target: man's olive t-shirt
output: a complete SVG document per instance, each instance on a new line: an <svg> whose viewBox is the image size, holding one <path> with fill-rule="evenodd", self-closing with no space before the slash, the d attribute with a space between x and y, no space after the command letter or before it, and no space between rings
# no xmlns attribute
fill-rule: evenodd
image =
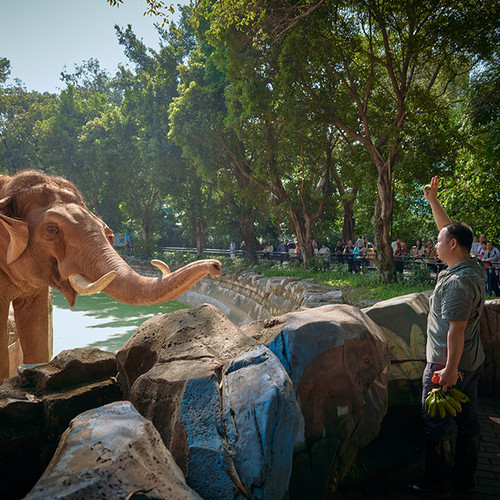
<svg viewBox="0 0 500 500"><path fill-rule="evenodd" d="M430 309L427 326L427 341L426 352L427 362L446 365L447 359L447 338L449 327L448 320L467 321L464 337L464 349L458 368L465 371L473 371L480 367L484 360L484 353L480 336L480 320L484 306L486 273L482 264L478 259L474 258L462 262L441 272L430 300Z"/></svg>

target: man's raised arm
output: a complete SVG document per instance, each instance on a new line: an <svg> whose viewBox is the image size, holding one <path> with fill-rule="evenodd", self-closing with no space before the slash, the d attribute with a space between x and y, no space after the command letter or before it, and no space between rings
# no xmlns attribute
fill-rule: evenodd
<svg viewBox="0 0 500 500"><path fill-rule="evenodd" d="M452 223L451 219L449 217L439 202L437 198L438 188L438 177L434 176L431 181L430 190L425 189L425 187L422 188L425 198L429 201L433 214L436 223L439 230L440 230L445 226Z"/></svg>

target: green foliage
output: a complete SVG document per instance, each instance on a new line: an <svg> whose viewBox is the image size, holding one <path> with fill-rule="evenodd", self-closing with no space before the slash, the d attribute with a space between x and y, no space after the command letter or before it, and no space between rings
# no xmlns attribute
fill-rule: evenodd
<svg viewBox="0 0 500 500"><path fill-rule="evenodd" d="M56 95L28 92L20 83L5 85L10 72L10 60L0 57L0 172L12 174L23 168L35 168L65 176L76 183L90 207L116 229L134 234L136 251L153 254L158 242L163 246L177 244L227 248L229 241L300 239L305 246L310 238L333 245L347 229L374 239L374 225L384 205L384 223L388 228L386 239L399 233L410 246L417 240L436 236L435 222L419 188L437 173L441 181L440 198L450 215L499 242L499 102L498 2L385 0L381 2L350 0L315 2L255 2L248 0L203 0L183 6L180 25L158 30L164 42L160 51L149 50L130 28L116 28L117 37L134 69L121 67L113 78L101 69L98 61L92 59L60 74L66 87ZM168 15L168 3L147 0L148 13ZM108 4L118 6L121 0L108 0Z"/></svg>
<svg viewBox="0 0 500 500"><path fill-rule="evenodd" d="M452 175L446 178L443 194L444 203L452 218L468 223L476 234L484 233L495 242L500 242L500 219L497 212L500 202L500 74L499 66L500 54L498 49L481 70L475 73L466 91L464 103L456 110L455 123L467 140L463 143Z"/></svg>

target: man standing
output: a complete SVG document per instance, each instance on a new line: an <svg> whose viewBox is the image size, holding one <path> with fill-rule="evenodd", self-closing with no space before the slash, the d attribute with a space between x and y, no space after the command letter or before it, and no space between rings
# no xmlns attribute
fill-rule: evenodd
<svg viewBox="0 0 500 500"><path fill-rule="evenodd" d="M477 393L478 381L484 358L484 353L480 337L479 325L485 298L485 272L481 263L475 258L470 258L470 250L473 238L471 229L465 224L452 222L438 201L438 177L433 177L430 191L423 192L430 204L439 233L436 251L439 259L448 265L440 274L430 301L430 310L428 318L426 355L427 363L423 376L422 409L424 422L426 466L424 480L411 488L425 494L447 497L450 493L450 478L454 478L452 484L462 491L474 489L474 475L478 461L480 434ZM439 384L443 390L454 387L466 394L470 400L462 405L462 412L455 417L458 429L454 462L451 455L451 417L448 413L443 419L438 415L433 418L425 411L423 405L430 391L438 385L431 382L434 373L440 377Z"/></svg>
<svg viewBox="0 0 500 500"><path fill-rule="evenodd" d="M496 293L495 294L498 298L499 294L499 290L498 281L496 273L500 266L500 251L494 246L493 242L489 241L486 244L486 251L482 255L482 259L483 263L487 263L487 271L487 293L490 294Z"/></svg>

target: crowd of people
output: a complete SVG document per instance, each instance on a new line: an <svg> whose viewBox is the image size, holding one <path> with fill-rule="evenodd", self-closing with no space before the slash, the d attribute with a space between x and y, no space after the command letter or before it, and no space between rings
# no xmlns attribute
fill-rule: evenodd
<svg viewBox="0 0 500 500"><path fill-rule="evenodd" d="M371 268L376 267L377 255L375 245L366 237L360 234L355 241L349 239L346 244L338 240L334 248L330 249L327 243L318 244L314 239L312 244L318 267L327 270L332 262L347 264L350 272L356 272L365 267ZM391 244L396 272L403 273L406 265L417 263L427 267L431 271L436 273L447 266L437 256L435 244L432 239L428 239L425 244L418 238L410 248L401 237L397 236ZM482 261L487 273L487 293L491 295L500 296L500 252L493 242L488 240L485 234L474 237L471 249L471 255ZM282 241L275 247L271 241L267 241L260 252L261 258L278 260L282 263L286 261L302 261L302 252L297 241ZM230 257L236 257L236 244L231 239L230 248ZM246 246L244 240L239 246L240 254L246 257Z"/></svg>

